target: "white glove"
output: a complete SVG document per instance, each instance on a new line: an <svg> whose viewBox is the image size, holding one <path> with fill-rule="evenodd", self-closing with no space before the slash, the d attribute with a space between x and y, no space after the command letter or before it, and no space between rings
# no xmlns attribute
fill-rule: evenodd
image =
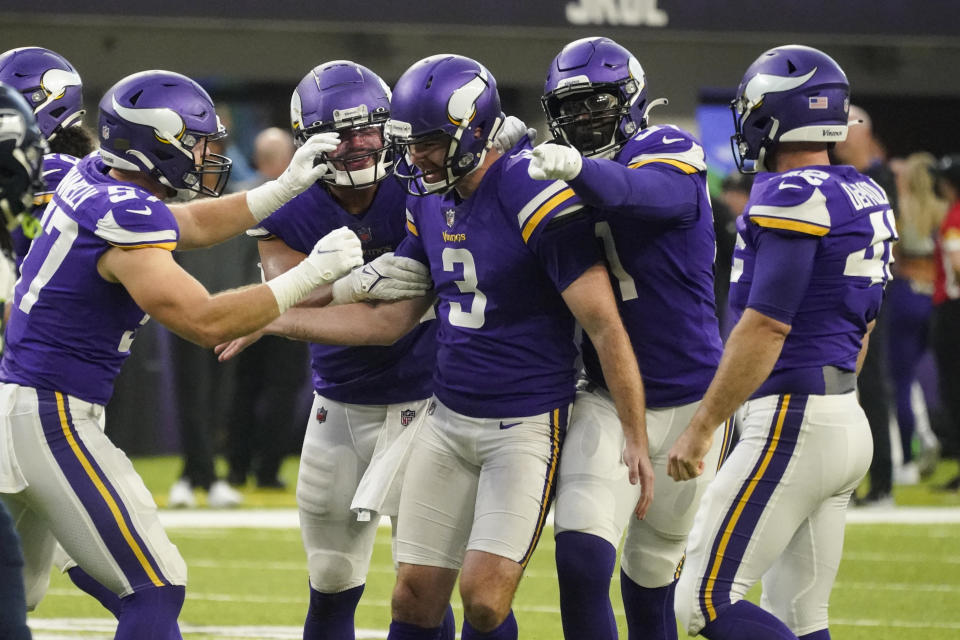
<svg viewBox="0 0 960 640"><path fill-rule="evenodd" d="M499 153L504 153L509 150L514 146L525 136L529 138L532 144L535 140L538 131L534 128L528 128L524 122L515 116L507 116L502 125L494 140L494 146Z"/></svg>
<svg viewBox="0 0 960 640"><path fill-rule="evenodd" d="M432 287L429 269L417 260L396 256L391 252L382 255L334 282L332 288L333 294L332 305L371 300L400 300L419 297Z"/></svg>
<svg viewBox="0 0 960 640"><path fill-rule="evenodd" d="M570 147L548 142L540 145L533 149L530 162L528 166L528 175L534 180L559 180L568 181L578 177L582 167L582 155L577 151Z"/></svg>
<svg viewBox="0 0 960 640"><path fill-rule="evenodd" d="M298 265L266 283L273 292L281 313L301 300L320 284L335 281L363 263L361 243L354 233L344 226L329 233L318 241L308 256Z"/></svg>
<svg viewBox="0 0 960 640"><path fill-rule="evenodd" d="M246 196L248 208L258 222L263 220L286 202L307 189L328 171L327 162L321 162L314 166L315 159L322 154L334 151L340 143L339 134L335 132L323 132L310 137L295 153L288 167L279 177L248 191Z"/></svg>

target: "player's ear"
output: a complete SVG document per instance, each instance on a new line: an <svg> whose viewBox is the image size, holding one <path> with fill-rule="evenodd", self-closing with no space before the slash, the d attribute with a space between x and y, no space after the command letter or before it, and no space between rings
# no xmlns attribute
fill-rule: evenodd
<svg viewBox="0 0 960 640"><path fill-rule="evenodd" d="M474 128L473 135L476 140L478 140L484 137L484 128L479 126Z"/></svg>

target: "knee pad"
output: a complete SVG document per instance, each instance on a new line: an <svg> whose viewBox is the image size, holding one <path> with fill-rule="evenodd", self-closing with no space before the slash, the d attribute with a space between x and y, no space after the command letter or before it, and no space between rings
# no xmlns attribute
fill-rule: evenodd
<svg viewBox="0 0 960 640"><path fill-rule="evenodd" d="M337 593L365 584L378 523L343 520L329 520L301 510L300 515L302 536L306 552L311 587L322 593Z"/></svg>
<svg viewBox="0 0 960 640"><path fill-rule="evenodd" d="M622 552L621 567L630 579L644 588L656 588L666 586L676 579L679 564L682 559L687 537L658 531L644 522L633 522Z"/></svg>
<svg viewBox="0 0 960 640"><path fill-rule="evenodd" d="M322 518L334 520L346 520L354 518L349 508L359 483L361 466L356 454L351 448L344 446L337 446L324 450L317 446L309 448L305 445L301 458L296 491L297 504L301 510Z"/></svg>

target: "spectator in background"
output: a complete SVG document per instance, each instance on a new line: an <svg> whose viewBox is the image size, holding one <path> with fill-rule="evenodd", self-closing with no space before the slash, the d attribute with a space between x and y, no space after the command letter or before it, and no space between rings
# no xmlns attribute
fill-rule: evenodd
<svg viewBox="0 0 960 640"><path fill-rule="evenodd" d="M301 400L309 372L307 344L275 336L266 336L249 347L235 359L231 400L227 411L228 423L227 457L229 463L228 482L235 486L244 486L250 473L254 474L257 487L283 489L285 485L278 475L282 460L295 436L293 429L307 421ZM275 178L283 173L293 156L295 148L292 135L285 129L271 127L259 132L254 141L253 161L257 174L245 184L249 188ZM260 280L258 242L251 238L239 238L237 242L238 259L246 282Z"/></svg>
<svg viewBox="0 0 960 640"><path fill-rule="evenodd" d="M737 236L736 220L744 211L753 182L753 177L736 171L724 177L721 186L721 196L714 204L714 226L717 250L715 261L715 290L717 314L720 324L721 337L725 340L732 326L728 322L728 311L727 307L733 256Z"/></svg>
<svg viewBox="0 0 960 640"><path fill-rule="evenodd" d="M933 343L939 372L940 392L946 414L945 427L941 437L946 455L960 458L960 351L960 273L960 154L953 154L943 158L937 168L937 191L946 201L949 208L939 229L934 254L936 273L933 301L934 306ZM943 488L950 491L960 491L960 474L947 483Z"/></svg>
<svg viewBox="0 0 960 640"><path fill-rule="evenodd" d="M905 160L896 180L899 197L898 226L900 240L894 247L893 279L886 289L887 302L885 306L889 331L888 351L890 371L895 390L896 412L903 453L903 464L893 473L896 484L916 484L922 474L931 472L939 454L939 443L925 422L915 420L917 412L925 411L925 407L915 407L912 401L913 388L917 381L917 368L929 345L935 270L933 258L937 229L946 211L945 203L935 195L933 170L937 162L930 153L914 153ZM915 431L919 438L921 456L919 462L914 460L913 443Z"/></svg>
<svg viewBox="0 0 960 640"><path fill-rule="evenodd" d="M874 453L869 472L870 486L868 493L856 503L861 505L892 506L892 467L889 414L891 404L887 348L887 324L884 313L880 312L870 338L870 346L858 378L859 401L867 416L873 437ZM846 141L836 143L831 158L834 164L847 164L874 180L886 193L893 211L897 211L896 186L892 172L886 164L882 146L874 135L870 116L861 108L852 104L848 115L851 122L861 121L858 125L849 127Z"/></svg>

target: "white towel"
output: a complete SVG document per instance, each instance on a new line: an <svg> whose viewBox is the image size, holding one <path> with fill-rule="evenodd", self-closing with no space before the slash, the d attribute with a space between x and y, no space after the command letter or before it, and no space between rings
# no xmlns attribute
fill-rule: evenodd
<svg viewBox="0 0 960 640"><path fill-rule="evenodd" d="M381 516L396 516L398 512L401 486L409 454L427 415L427 410L421 410L405 428L398 420L388 420L380 432L371 461L362 478L356 491L350 508L357 516L358 521L365 522L371 520L374 514ZM389 416L400 415L394 409L388 411Z"/></svg>

